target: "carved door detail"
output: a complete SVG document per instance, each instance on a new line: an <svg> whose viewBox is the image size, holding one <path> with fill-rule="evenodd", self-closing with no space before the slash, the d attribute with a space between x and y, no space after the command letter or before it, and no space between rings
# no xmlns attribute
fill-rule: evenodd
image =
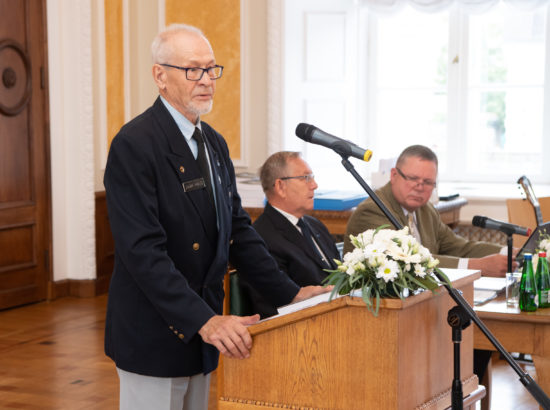
<svg viewBox="0 0 550 410"><path fill-rule="evenodd" d="M49 165L47 85L46 75L45 0L0 0L0 309L42 300L47 297L47 284L50 277L51 220Z"/></svg>

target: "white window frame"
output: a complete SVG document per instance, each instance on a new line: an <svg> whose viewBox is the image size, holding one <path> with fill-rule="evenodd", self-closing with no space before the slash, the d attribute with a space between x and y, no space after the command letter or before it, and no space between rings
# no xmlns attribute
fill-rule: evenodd
<svg viewBox="0 0 550 410"><path fill-rule="evenodd" d="M378 169L376 149L382 142L373 135L376 123L375 85L376 81L375 61L370 56L375 55L376 35L376 25L371 12L354 2L352 11L357 17L354 22L357 35L358 63L360 73L357 77L356 112L352 114L353 124L346 124L346 130L353 129L352 138L348 135L339 135L340 137L353 140L362 146L373 149L375 160L361 173L366 177ZM288 137L289 117L285 112L288 106L287 102L290 97L284 75L288 43L284 43L288 37L285 16L285 1L268 0L268 37L269 41L268 62L270 70L268 74L269 106L268 123L268 154L288 147L284 140ZM460 153L462 148L461 140L467 113L467 91L468 43L466 34L460 37L459 32L467 33L468 23L468 16L457 10L451 10L449 20L450 29L449 44L448 111L448 137L447 145L450 152ZM514 177L510 175L490 176L466 175L462 172L465 155L449 155L447 171L441 173L439 179L444 182L456 181L465 182L513 182ZM546 29L546 57L544 85L543 132L543 156L550 159L550 140L549 129L550 107L550 8L548 6ZM550 161L544 161L542 172L538 175L529 175L532 182L543 183L550 183ZM521 164L510 164L514 176L521 176ZM461 63L455 65L451 61L458 55ZM334 167L340 166L338 161L334 161ZM291 148L295 149L295 143Z"/></svg>

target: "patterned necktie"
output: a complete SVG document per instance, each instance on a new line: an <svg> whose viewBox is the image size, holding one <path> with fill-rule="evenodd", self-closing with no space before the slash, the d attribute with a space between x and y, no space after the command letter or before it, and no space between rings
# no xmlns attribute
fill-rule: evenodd
<svg viewBox="0 0 550 410"><path fill-rule="evenodd" d="M297 224L301 229L302 234L306 240L309 245L311 249L318 257L325 266L329 266L329 265L317 246L314 242L312 233L307 222L302 218L300 218Z"/></svg>
<svg viewBox="0 0 550 410"><path fill-rule="evenodd" d="M197 126L192 136L192 138L197 142L198 150L197 158L196 159L208 193L210 201L214 206L214 197L212 184L211 173L206 154L206 148L203 136L201 131Z"/></svg>
<svg viewBox="0 0 550 410"><path fill-rule="evenodd" d="M421 243L420 235L417 229L414 219L414 213L409 211L408 216L408 221L409 233L419 242L417 243Z"/></svg>

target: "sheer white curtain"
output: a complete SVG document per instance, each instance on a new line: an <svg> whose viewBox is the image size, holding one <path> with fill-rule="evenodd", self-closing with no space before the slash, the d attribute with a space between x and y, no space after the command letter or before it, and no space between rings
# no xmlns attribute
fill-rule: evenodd
<svg viewBox="0 0 550 410"><path fill-rule="evenodd" d="M369 9L369 11L386 14L391 14L397 12L407 5L421 12L434 13L440 12L448 9L453 6L459 7L463 12L475 14L486 12L499 3L502 3L525 11L530 10L534 10L539 7L548 4L549 0L361 0L360 5Z"/></svg>

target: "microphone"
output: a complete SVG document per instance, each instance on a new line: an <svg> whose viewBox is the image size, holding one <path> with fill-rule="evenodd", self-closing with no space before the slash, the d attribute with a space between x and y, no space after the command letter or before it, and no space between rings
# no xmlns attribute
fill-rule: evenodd
<svg viewBox="0 0 550 410"><path fill-rule="evenodd" d="M345 140L329 134L310 124L300 123L296 128L295 134L301 139L311 143L321 145L331 149L340 155L348 157L351 156L367 162L371 159L372 154L371 150L361 148L350 141Z"/></svg>
<svg viewBox="0 0 550 410"><path fill-rule="evenodd" d="M531 229L524 227L495 220L487 217L481 216L474 216L472 220L472 225L483 228L490 229L498 230L509 235L515 234L525 236L529 236L531 233Z"/></svg>

